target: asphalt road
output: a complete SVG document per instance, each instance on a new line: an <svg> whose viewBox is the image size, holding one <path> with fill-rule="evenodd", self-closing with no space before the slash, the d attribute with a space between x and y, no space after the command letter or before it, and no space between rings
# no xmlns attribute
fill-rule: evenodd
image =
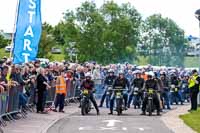
<svg viewBox="0 0 200 133"><path fill-rule="evenodd" d="M101 115L100 116L96 116L96 111L92 110L88 116L81 116L79 111L65 118L60 120L50 128L48 129L47 133L103 133L154 133L172 133L172 131L166 127L160 119L162 117L156 115L152 116L140 116L141 110L129 109L128 111L124 111L122 116L117 116L116 113L112 116L108 115L109 110L105 108L100 108Z"/></svg>

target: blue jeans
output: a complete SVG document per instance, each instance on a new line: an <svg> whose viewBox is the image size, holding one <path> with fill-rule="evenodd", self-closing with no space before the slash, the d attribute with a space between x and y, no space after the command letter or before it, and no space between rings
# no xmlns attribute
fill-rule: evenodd
<svg viewBox="0 0 200 133"><path fill-rule="evenodd" d="M180 100L181 104L183 104L183 103L180 93L178 92L180 91L176 92L171 92L171 105L175 102L177 105Z"/></svg>
<svg viewBox="0 0 200 133"><path fill-rule="evenodd" d="M162 95L162 96L164 100L165 105L164 106L166 105L168 109L172 108L170 106L170 92L167 90L165 90Z"/></svg>
<svg viewBox="0 0 200 133"><path fill-rule="evenodd" d="M25 107L27 103L28 99L28 97L24 94L20 92L19 95L19 107Z"/></svg>
<svg viewBox="0 0 200 133"><path fill-rule="evenodd" d="M105 99L106 99L106 107L109 108L110 96L107 95L107 90L104 90L104 92L101 98L100 105L100 107L102 107Z"/></svg>

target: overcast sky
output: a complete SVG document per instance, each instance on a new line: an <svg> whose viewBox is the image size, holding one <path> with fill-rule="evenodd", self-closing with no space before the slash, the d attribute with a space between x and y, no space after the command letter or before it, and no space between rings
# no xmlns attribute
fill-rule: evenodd
<svg viewBox="0 0 200 133"><path fill-rule="evenodd" d="M141 13L144 18L155 13L161 13L163 16L168 17L174 20L179 26L185 30L186 34L186 35L190 35L199 36L199 33L198 22L194 15L195 11L200 8L200 0L113 0L116 2L120 4L122 3L129 2ZM47 22L53 25L55 25L59 22L62 17L62 14L65 10L70 9L74 9L79 6L80 6L81 3L85 1L86 0L42 0L42 18L43 22ZM0 29L1 29L7 32L12 32L14 23L15 13L17 0L0 0ZM96 2L98 6L102 5L104 0L90 0Z"/></svg>

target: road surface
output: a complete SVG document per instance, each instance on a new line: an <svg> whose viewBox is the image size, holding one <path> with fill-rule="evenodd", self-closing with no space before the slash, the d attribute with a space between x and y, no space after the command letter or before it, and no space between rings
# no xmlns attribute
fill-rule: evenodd
<svg viewBox="0 0 200 133"><path fill-rule="evenodd" d="M150 116L152 117L146 116L140 116L141 110L136 110L132 108L127 111L124 111L122 116L117 116L116 113L113 115L108 115L109 110L105 108L100 108L101 115L100 116L96 116L96 111L92 110L88 116L82 116L80 115L80 111L70 115L60 120L51 127L48 129L47 133L103 133L154 133L172 133L172 131L166 127L162 121L160 120L161 116Z"/></svg>

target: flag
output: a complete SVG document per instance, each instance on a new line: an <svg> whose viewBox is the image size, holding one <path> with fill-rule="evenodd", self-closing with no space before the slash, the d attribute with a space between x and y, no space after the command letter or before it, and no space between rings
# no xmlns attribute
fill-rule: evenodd
<svg viewBox="0 0 200 133"><path fill-rule="evenodd" d="M42 30L41 13L41 0L19 0L18 12L17 16L16 27L16 31L14 37L13 56L13 63L16 64L20 64L28 62L33 61L36 59L38 51L38 45L39 43Z"/></svg>

